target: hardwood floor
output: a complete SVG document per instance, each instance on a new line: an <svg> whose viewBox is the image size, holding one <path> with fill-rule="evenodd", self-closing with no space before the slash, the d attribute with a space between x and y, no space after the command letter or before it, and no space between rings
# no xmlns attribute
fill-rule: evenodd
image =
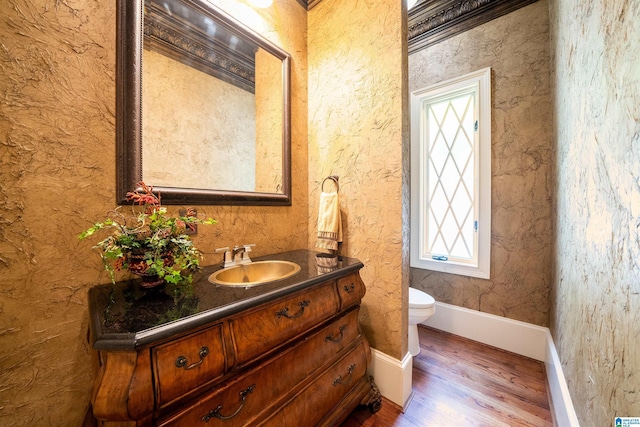
<svg viewBox="0 0 640 427"><path fill-rule="evenodd" d="M367 408L358 408L340 427L422 427L455 425L496 427L505 426L511 427L520 426L551 427L552 423L547 394L544 366L541 362L498 349L441 331L419 325L421 352L413 361L413 398L404 414L394 403L383 401L382 410L372 415Z"/></svg>

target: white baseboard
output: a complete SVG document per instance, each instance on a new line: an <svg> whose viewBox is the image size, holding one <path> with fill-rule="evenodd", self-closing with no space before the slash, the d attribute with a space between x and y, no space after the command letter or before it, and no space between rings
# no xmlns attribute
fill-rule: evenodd
<svg viewBox="0 0 640 427"><path fill-rule="evenodd" d="M436 302L435 314L423 324L425 325L492 346L541 361L545 362L546 336L545 332L548 328L506 318L440 302Z"/></svg>
<svg viewBox="0 0 640 427"><path fill-rule="evenodd" d="M410 353L406 354L402 361L393 358L384 353L371 347L372 357L372 361L368 373L373 376L374 381L382 396L400 406L404 411L410 400L412 388L412 363L413 359Z"/></svg>
<svg viewBox="0 0 640 427"><path fill-rule="evenodd" d="M577 415L574 409L566 381L563 373L561 364L553 339L549 330L547 328L546 335L546 347L545 366L547 378L548 390L550 394L550 400L554 423L555 427L562 427L566 426L575 427L579 427Z"/></svg>
<svg viewBox="0 0 640 427"><path fill-rule="evenodd" d="M571 399L558 355L549 329L535 325L444 303L436 302L436 313L423 324L428 326L521 355L544 362L545 366L552 414L554 425L564 427L580 427Z"/></svg>

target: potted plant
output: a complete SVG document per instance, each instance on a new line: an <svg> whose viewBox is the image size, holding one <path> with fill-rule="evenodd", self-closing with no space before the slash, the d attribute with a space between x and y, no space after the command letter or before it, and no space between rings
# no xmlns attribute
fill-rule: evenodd
<svg viewBox="0 0 640 427"><path fill-rule="evenodd" d="M142 278L141 288L152 288L167 284L179 287L191 283L192 274L199 269L200 253L186 233L187 229L194 228L194 224L214 224L218 222L212 219L202 220L197 218L193 209L188 209L185 216L168 216L166 208L161 206L160 196L153 193L152 187L140 182L140 190L127 193L127 200L143 208L139 213L134 207L130 215L125 215L120 207L109 212L105 221L96 223L79 235L79 239L84 239L102 230L111 230L110 234L94 246L100 250L105 269L110 275L112 282L115 283L115 271L126 270Z"/></svg>

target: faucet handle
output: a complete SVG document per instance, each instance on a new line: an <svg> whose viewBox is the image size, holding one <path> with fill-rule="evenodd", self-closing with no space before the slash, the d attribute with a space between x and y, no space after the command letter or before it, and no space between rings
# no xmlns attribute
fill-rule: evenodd
<svg viewBox="0 0 640 427"><path fill-rule="evenodd" d="M215 253L217 253L224 252L222 264L223 267L228 267L232 265L233 265L232 254L229 247L222 247L224 248L219 248L215 249Z"/></svg>

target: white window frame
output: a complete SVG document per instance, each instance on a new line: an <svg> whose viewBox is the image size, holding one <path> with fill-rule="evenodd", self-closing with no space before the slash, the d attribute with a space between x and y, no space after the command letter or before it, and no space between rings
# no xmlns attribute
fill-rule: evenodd
<svg viewBox="0 0 640 427"><path fill-rule="evenodd" d="M411 235L410 266L412 267L486 279L490 279L491 239L491 68L487 68L414 91L411 95ZM426 173L426 151L422 129L426 126L426 115L423 111L423 105L425 101L470 88L476 89L478 130L476 135L479 148L475 159L478 173L475 178L477 235L473 242L478 255L475 263L463 263L446 260L435 260L425 253L425 232L427 225L426 202L428 183Z"/></svg>

